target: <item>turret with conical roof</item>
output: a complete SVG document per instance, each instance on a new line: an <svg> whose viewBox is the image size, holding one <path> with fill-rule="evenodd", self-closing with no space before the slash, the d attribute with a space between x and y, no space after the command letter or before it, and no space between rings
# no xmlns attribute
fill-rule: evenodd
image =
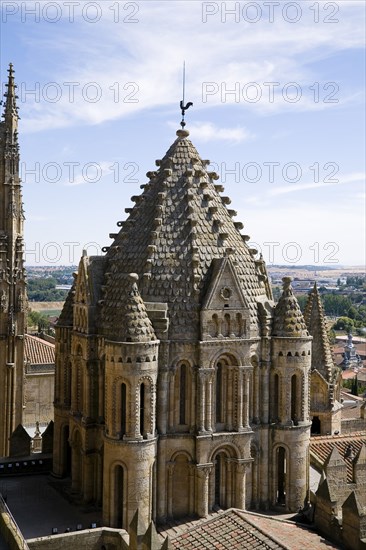
<svg viewBox="0 0 366 550"><path fill-rule="evenodd" d="M289 488L293 486L302 486L305 490L308 471L306 461L310 430L309 407L310 392L309 383L309 376L311 361L311 337L308 332L300 307L292 289L290 277L283 277L283 292L275 308L272 333L272 358L270 399L271 405L271 418L273 425L273 432L274 446L277 450L278 480L278 491L280 495L286 495L293 508L296 498L294 494L289 494ZM291 462L292 466L289 474L285 474L287 461ZM293 466L298 461L298 468Z"/></svg>
<svg viewBox="0 0 366 550"><path fill-rule="evenodd" d="M25 274L23 252L23 227L24 217L19 173L18 116L16 89L12 64L9 64L7 90L5 94L5 105L3 118L0 122L0 336L0 446L0 456L8 455L9 449L9 438L12 432L22 421L23 399L23 376L24 362L23 340L25 329L27 302Z"/></svg>
<svg viewBox="0 0 366 550"><path fill-rule="evenodd" d="M307 337L309 334L305 323L304 318L297 300L293 293L290 277L283 277L283 291L281 296L275 309L272 335L278 337L292 338L299 337Z"/></svg>

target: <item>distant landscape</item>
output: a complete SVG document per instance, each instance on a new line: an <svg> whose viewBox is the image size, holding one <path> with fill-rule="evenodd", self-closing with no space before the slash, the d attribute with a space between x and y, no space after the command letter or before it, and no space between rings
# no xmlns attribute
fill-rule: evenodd
<svg viewBox="0 0 366 550"><path fill-rule="evenodd" d="M365 268L361 266L332 266L306 265L302 266L272 265L267 267L271 280L275 302L281 294L283 276L291 276L293 280L292 285L302 310L305 306L308 294L316 281L322 297L325 313L329 320L330 329L336 331L351 332L360 336L365 335L366 327L366 281ZM29 312L28 326L53 332L53 326L61 312L64 302L74 280L73 273L77 270L76 266L31 266L27 268L28 282Z"/></svg>

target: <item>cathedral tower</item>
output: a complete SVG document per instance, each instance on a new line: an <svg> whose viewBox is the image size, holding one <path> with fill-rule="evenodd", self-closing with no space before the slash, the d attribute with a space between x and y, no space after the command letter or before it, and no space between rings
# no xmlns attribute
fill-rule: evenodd
<svg viewBox="0 0 366 550"><path fill-rule="evenodd" d="M195 515L203 517L216 508L268 508L280 504L293 511L303 505L308 491L307 463L310 430L308 380L311 341L292 291L286 287L284 301L275 308L264 262L248 244L249 236L240 234L244 224L233 220L236 215L215 173L207 170L208 161L200 158L185 129L179 129L175 140L163 158L156 161L157 169L149 172L141 194L132 197L135 206L126 209L127 219L118 222L119 232L110 234L112 242L101 257L83 257L57 327L56 364L54 474L61 476L71 473L73 488L84 500L103 505L104 524L126 528L137 509L146 527L152 519L160 522ZM273 410L273 400L280 392L282 396L277 414ZM282 470L273 463L284 448L287 455L281 458ZM278 330L272 334L273 314ZM280 381L276 390L274 373L278 374ZM291 350L293 358L279 357ZM292 306L296 309L294 318L289 315ZM289 387L294 397L288 401ZM294 319L296 330L290 331Z"/></svg>
<svg viewBox="0 0 366 550"><path fill-rule="evenodd" d="M18 109L16 103L16 89L12 64L9 65L7 89L5 95L3 119L0 123L0 420L0 456L7 456L9 452L9 439L11 434L22 421L23 399L24 351L23 353L27 303L25 273L23 262L23 224L24 220L19 172L18 119Z"/></svg>

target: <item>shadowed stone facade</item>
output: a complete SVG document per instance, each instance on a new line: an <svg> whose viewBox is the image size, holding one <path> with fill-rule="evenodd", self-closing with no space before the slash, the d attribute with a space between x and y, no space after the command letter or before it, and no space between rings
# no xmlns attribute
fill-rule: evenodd
<svg viewBox="0 0 366 550"><path fill-rule="evenodd" d="M288 278L284 279L283 295L275 308L264 262L247 243L249 237L240 233L244 225L231 219L237 214L229 208L230 198L222 196L217 174L206 170L209 161L202 160L188 137L188 130L178 130L176 139L162 160L156 161L157 170L149 172L141 195L133 196L134 208L127 208L128 220L118 222L119 232L111 234L112 243L103 257L83 257L57 326L56 349L54 474L61 477L71 473L73 490L86 501L102 505L105 524L112 527L128 527L137 508L143 524L196 514L204 518L214 507L267 509L277 506L296 512L308 500L309 445L310 431L309 401L312 338L309 334Z"/></svg>

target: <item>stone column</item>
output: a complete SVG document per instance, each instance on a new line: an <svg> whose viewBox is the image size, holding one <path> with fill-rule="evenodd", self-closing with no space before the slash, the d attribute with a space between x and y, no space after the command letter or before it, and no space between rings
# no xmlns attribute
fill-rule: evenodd
<svg viewBox="0 0 366 550"><path fill-rule="evenodd" d="M209 512L209 477L213 464L206 464L200 465L200 464L196 466L197 476L197 493L196 510L199 517L207 517Z"/></svg>
<svg viewBox="0 0 366 550"><path fill-rule="evenodd" d="M233 472L232 467L232 463L230 459L226 459L225 468L226 466L226 488L225 486L226 492L226 507L228 508L232 507L233 503L233 493L232 474Z"/></svg>
<svg viewBox="0 0 366 550"><path fill-rule="evenodd" d="M239 367L237 373L238 378L238 382L237 387L238 387L237 408L237 430L240 431L243 429L243 372L241 367Z"/></svg>
<svg viewBox="0 0 366 550"><path fill-rule="evenodd" d="M260 418L262 423L267 424L269 420L269 370L267 361L262 361L261 364L260 374L261 384L261 391L260 412L261 410Z"/></svg>
<svg viewBox="0 0 366 550"><path fill-rule="evenodd" d="M159 401L158 405L157 418L157 424L159 433L163 435L167 433L167 413L168 393L168 370L164 370L159 373L158 386Z"/></svg>
<svg viewBox="0 0 366 550"><path fill-rule="evenodd" d="M190 417L189 421L190 427L190 432L195 432L193 431L197 428L196 423L196 417L198 413L196 411L196 388L197 372L196 367L192 367L191 372L191 386L190 391L191 389L190 398Z"/></svg>
<svg viewBox="0 0 366 550"><path fill-rule="evenodd" d="M236 500L235 507L244 511L245 507L245 494L246 472L246 463L240 462L236 462L235 467L235 476L236 496Z"/></svg>
<svg viewBox="0 0 366 550"><path fill-rule="evenodd" d="M98 398L99 396L98 403L98 417L101 419L105 418L104 417L104 369L102 365L99 366L98 383Z"/></svg>
<svg viewBox="0 0 366 550"><path fill-rule="evenodd" d="M259 406L260 396L259 375L259 369L258 365L255 365L253 373L253 419L255 423L259 423Z"/></svg>
<svg viewBox="0 0 366 550"><path fill-rule="evenodd" d="M250 375L247 371L244 374L244 416L243 423L245 428L249 428L249 410L250 388Z"/></svg>
<svg viewBox="0 0 366 550"><path fill-rule="evenodd" d="M174 407L175 403L174 396L174 392L175 372L170 370L169 375L169 407L167 412L168 414L168 430L169 432L173 431L174 423Z"/></svg>
<svg viewBox="0 0 366 550"><path fill-rule="evenodd" d="M91 378L93 370L93 367L87 363L85 366L85 385L83 385L83 393L84 391L83 400L83 415L86 419L87 418L91 416L90 398L91 388Z"/></svg>
<svg viewBox="0 0 366 550"><path fill-rule="evenodd" d="M70 379L71 387L71 410L73 413L76 412L77 404L77 379L78 365L73 362L70 375L71 381Z"/></svg>
<svg viewBox="0 0 366 550"><path fill-rule="evenodd" d="M226 408L226 419L224 419L227 431L232 431L233 427L233 372L232 367L226 367L227 371L226 379L227 383L227 400L225 410Z"/></svg>
<svg viewBox="0 0 366 550"><path fill-rule="evenodd" d="M210 376L206 382L206 397L207 395L206 404L206 429L208 432L212 432L212 379Z"/></svg>
<svg viewBox="0 0 366 550"><path fill-rule="evenodd" d="M198 371L198 407L199 411L198 424L198 432L205 432L205 375L202 371Z"/></svg>

